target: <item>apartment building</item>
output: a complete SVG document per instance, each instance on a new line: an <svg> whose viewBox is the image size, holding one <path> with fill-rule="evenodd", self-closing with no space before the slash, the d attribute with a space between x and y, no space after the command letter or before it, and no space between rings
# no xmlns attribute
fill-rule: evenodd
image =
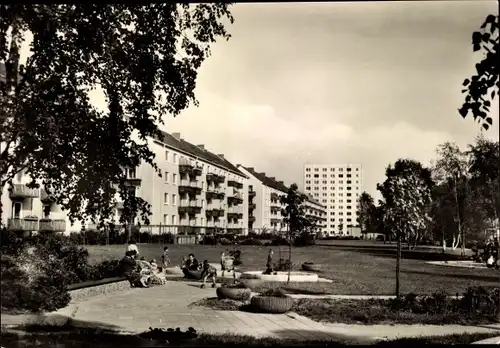
<svg viewBox="0 0 500 348"><path fill-rule="evenodd" d="M248 221L248 194L247 177L233 165L221 154L217 155L205 149L204 145L194 145L182 139L180 133L162 133L162 138L149 140L150 149L156 153L155 161L162 172L161 178L149 164L142 164L136 168L126 169L127 181L132 194L142 198L151 205L150 224L157 228L151 232L167 231L177 233L190 230L199 233L208 233L217 229L239 234L247 231ZM89 224L85 226L79 224L71 225L66 214L57 205L52 203L43 189L30 189L25 185L31 180L21 173L15 177L12 193L6 190L2 194L2 221L12 230L27 233L38 231L68 232L94 227ZM124 203L119 201L115 213L115 221L118 222ZM141 222L137 219L133 223Z"/></svg>
<svg viewBox="0 0 500 348"><path fill-rule="evenodd" d="M280 197L287 194L288 188L283 181L277 181L275 177L268 177L264 172L258 172L252 167L245 167L241 165L237 165L238 169L248 177L249 196L252 202L249 206L249 229L257 232L265 230L280 232L286 231L286 227L280 210L285 207L280 202ZM316 221L316 231L321 232L326 220L326 208L310 196L308 198L304 203L306 212L306 216Z"/></svg>
<svg viewBox="0 0 500 348"><path fill-rule="evenodd" d="M361 164L306 164L304 167L304 191L326 207L327 216L326 227L326 234L330 236L337 234L343 235L348 233L348 227L357 225L357 209L358 201L363 189L363 172Z"/></svg>

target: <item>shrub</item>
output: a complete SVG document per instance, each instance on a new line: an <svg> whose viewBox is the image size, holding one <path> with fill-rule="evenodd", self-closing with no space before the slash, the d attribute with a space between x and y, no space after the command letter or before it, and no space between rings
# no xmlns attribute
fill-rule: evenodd
<svg viewBox="0 0 500 348"><path fill-rule="evenodd" d="M260 294L260 296L271 297L289 297L283 289L270 289Z"/></svg>
<svg viewBox="0 0 500 348"><path fill-rule="evenodd" d="M253 238L246 238L240 241L239 242L240 245L260 246L264 245L263 244L263 242L261 240Z"/></svg>
<svg viewBox="0 0 500 348"><path fill-rule="evenodd" d="M224 245L230 245L235 244L228 239L228 238L223 237L219 239L219 244Z"/></svg>
<svg viewBox="0 0 500 348"><path fill-rule="evenodd" d="M25 247L23 251L14 256L1 254L1 274L2 278L1 289L2 306L7 309L23 309L35 312L44 311L54 311L67 305L70 301L70 297L67 291L67 286L72 278L66 272L63 260L51 257L43 245L38 247Z"/></svg>
<svg viewBox="0 0 500 348"><path fill-rule="evenodd" d="M314 245L315 243L315 239L313 234L306 232L302 232L295 238L293 244L297 247L307 246Z"/></svg>
<svg viewBox="0 0 500 348"><path fill-rule="evenodd" d="M280 236L276 237L276 235L273 240L269 243L267 243L271 245L269 246L288 246L289 244L289 243L288 239Z"/></svg>

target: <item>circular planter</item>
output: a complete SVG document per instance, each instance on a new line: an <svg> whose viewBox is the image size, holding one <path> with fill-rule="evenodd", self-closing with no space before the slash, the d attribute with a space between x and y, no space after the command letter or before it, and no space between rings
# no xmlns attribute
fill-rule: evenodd
<svg viewBox="0 0 500 348"><path fill-rule="evenodd" d="M253 308L266 313L275 313L273 314L284 313L290 311L293 306L294 302L293 298L288 296L282 297L255 296L251 298L251 305Z"/></svg>
<svg viewBox="0 0 500 348"><path fill-rule="evenodd" d="M251 294L251 290L248 288L234 288L218 287L216 290L217 297L220 299L229 299L239 301L246 301L250 298Z"/></svg>
<svg viewBox="0 0 500 348"><path fill-rule="evenodd" d="M302 269L309 272L320 272L320 265L312 263L303 263L302 265Z"/></svg>
<svg viewBox="0 0 500 348"><path fill-rule="evenodd" d="M179 267L169 267L165 268L165 273L171 275L178 275L180 276L184 275L184 274L181 268Z"/></svg>

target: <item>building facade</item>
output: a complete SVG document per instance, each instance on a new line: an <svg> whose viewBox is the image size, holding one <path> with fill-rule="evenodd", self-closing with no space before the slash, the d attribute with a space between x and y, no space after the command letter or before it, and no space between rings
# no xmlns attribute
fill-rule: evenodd
<svg viewBox="0 0 500 348"><path fill-rule="evenodd" d="M357 212L358 200L363 190L363 170L361 164L306 164L304 167L304 191L326 207L327 217L325 234L328 236L339 235L347 235L349 232L348 227L357 226Z"/></svg>
<svg viewBox="0 0 500 348"><path fill-rule="evenodd" d="M258 172L252 167L245 167L241 165L237 165L238 169L248 177L248 184L250 189L249 194L251 204L249 206L249 230L259 233L264 231L275 232L285 232L287 227L283 220L281 210L285 207L280 202L281 196L287 195L288 188L283 181L277 181L275 177L268 177L266 173ZM304 207L307 217L315 221L316 225L315 231L319 232L323 231L326 218L326 208L310 196L308 198L304 203Z"/></svg>
<svg viewBox="0 0 500 348"><path fill-rule="evenodd" d="M144 227L154 233L166 232L179 233L185 232L202 233L217 231L241 234L246 233L248 224L248 181L246 176L221 155L217 155L205 149L204 145L194 145L182 139L180 133L163 133L160 139L150 139L149 147L156 154L155 161L161 172L161 178L149 164L142 164L136 168L126 169L127 181L131 193L147 201L151 206L150 226ZM52 203L43 189L30 189L25 185L31 180L21 172L15 177L12 191L5 190L2 194L2 222L12 230L26 233L41 231L67 232L80 231L84 228L96 228L90 224L82 225L78 223L71 225L67 216L57 205ZM117 201L114 220L118 223L124 202Z"/></svg>

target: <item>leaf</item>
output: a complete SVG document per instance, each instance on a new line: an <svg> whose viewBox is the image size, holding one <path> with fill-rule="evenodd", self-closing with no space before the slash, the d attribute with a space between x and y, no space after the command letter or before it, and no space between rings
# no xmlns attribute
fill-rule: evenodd
<svg viewBox="0 0 500 348"><path fill-rule="evenodd" d="M493 121L491 117L488 117L484 120L490 125L494 124L493 123Z"/></svg>
<svg viewBox="0 0 500 348"><path fill-rule="evenodd" d="M491 99L494 99L495 97L495 91L492 91L491 94Z"/></svg>
<svg viewBox="0 0 500 348"><path fill-rule="evenodd" d="M489 125L485 123L482 124L482 125L485 130L488 130L489 129Z"/></svg>
<svg viewBox="0 0 500 348"><path fill-rule="evenodd" d="M463 86L467 86L470 82L470 80L469 79L465 79L463 83Z"/></svg>
<svg viewBox="0 0 500 348"><path fill-rule="evenodd" d="M489 107L491 105L490 101L486 101L485 100L484 105Z"/></svg>
<svg viewBox="0 0 500 348"><path fill-rule="evenodd" d="M466 117L468 113L468 108L464 106L465 107L463 107L459 109L458 110L460 114L463 118L467 118Z"/></svg>

